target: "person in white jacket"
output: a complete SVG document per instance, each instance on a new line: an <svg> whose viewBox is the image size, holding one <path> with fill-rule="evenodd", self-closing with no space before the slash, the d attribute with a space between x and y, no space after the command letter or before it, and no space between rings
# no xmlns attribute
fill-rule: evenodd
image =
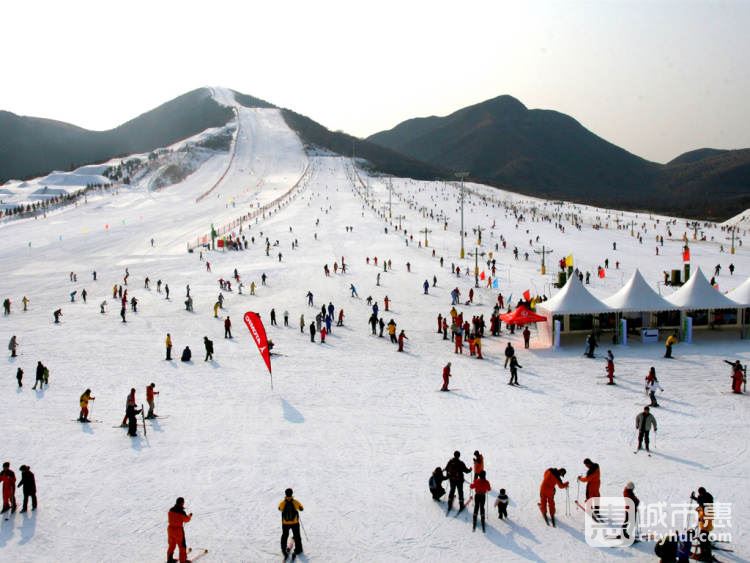
<svg viewBox="0 0 750 563"><path fill-rule="evenodd" d="M659 407L658 403L655 396L657 390L663 392L664 390L661 386L655 376L651 381L647 381L645 389L650 398L651 404L650 406L655 407Z"/></svg>

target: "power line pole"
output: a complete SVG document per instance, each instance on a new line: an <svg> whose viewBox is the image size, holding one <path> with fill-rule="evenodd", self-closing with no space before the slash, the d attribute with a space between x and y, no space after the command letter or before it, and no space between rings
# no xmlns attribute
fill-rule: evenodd
<svg viewBox="0 0 750 563"><path fill-rule="evenodd" d="M479 276L478 261L478 257L480 256L484 257L486 253L479 251L478 247L472 252L467 253L475 258L475 267L474 271L475 277L475 288L479 288Z"/></svg>
<svg viewBox="0 0 750 563"><path fill-rule="evenodd" d="M418 232L423 233L424 233L425 238L424 241L424 246L427 247L428 247L428 243L427 234L432 232L432 230L428 229L426 227Z"/></svg>
<svg viewBox="0 0 750 563"><path fill-rule="evenodd" d="M465 178L469 176L469 172L456 172L455 176L461 180L460 189L460 207L461 213L460 238L461 244L460 253L460 257L462 260L465 256L464 241L464 182Z"/></svg>
<svg viewBox="0 0 750 563"><path fill-rule="evenodd" d="M397 220L398 220L398 229L400 230L402 229L402 225L401 220L406 218L406 216L404 215L399 215L393 218Z"/></svg>
<svg viewBox="0 0 750 563"><path fill-rule="evenodd" d="M554 251L552 249L548 249L543 245L541 250L535 249L534 252L541 255L541 274L544 275L546 274L545 257L546 254L550 254Z"/></svg>
<svg viewBox="0 0 750 563"><path fill-rule="evenodd" d="M735 253L735 239L736 225L730 227L731 231L731 237L724 237L728 240L731 240L731 245L730 252L733 256Z"/></svg>

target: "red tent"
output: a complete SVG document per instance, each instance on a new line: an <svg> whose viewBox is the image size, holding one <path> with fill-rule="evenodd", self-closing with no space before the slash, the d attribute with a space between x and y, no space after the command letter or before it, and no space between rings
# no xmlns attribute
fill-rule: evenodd
<svg viewBox="0 0 750 563"><path fill-rule="evenodd" d="M543 322L547 320L545 316L538 315L522 305L512 312L500 315L500 317L506 324L521 325L537 322Z"/></svg>

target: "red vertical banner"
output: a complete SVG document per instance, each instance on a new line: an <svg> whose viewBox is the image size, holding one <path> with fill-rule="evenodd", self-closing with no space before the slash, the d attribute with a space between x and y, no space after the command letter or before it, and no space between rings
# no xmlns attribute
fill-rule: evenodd
<svg viewBox="0 0 750 563"><path fill-rule="evenodd" d="M256 345L267 367L270 375L272 373L271 369L270 352L268 348L268 342L266 332L261 319L257 313L253 312L246 312L243 318L252 338Z"/></svg>
<svg viewBox="0 0 750 563"><path fill-rule="evenodd" d="M683 262L689 262L690 260L690 251L689 247L685 247L683 250L682 254Z"/></svg>

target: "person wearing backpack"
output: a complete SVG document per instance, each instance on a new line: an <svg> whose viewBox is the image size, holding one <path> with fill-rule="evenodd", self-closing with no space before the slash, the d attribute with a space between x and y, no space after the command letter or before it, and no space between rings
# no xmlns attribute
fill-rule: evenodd
<svg viewBox="0 0 750 563"><path fill-rule="evenodd" d="M457 490L459 499L459 513L465 508L463 487L464 483L464 474L471 474L471 469L466 466L460 458L460 451L455 451L453 456L446 465L445 472L448 478L450 486L450 491L448 501L448 513L451 509Z"/></svg>
<svg viewBox="0 0 750 563"><path fill-rule="evenodd" d="M299 511L305 510L303 505L293 497L293 491L290 487L285 490L285 497L279 504L278 508L281 513L282 521L282 533L280 542L282 555L286 556L288 553L287 543L290 530L293 534L294 546L294 554L297 555L303 553L303 549L300 531Z"/></svg>

